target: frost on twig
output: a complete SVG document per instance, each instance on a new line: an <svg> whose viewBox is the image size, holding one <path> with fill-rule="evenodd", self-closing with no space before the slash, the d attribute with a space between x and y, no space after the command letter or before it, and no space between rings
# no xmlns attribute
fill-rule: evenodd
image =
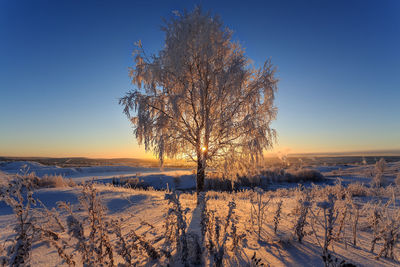
<svg viewBox="0 0 400 267"><path fill-rule="evenodd" d="M265 223L267 206L271 200L271 197L264 201L264 191L260 188L254 188L254 193L251 199L251 222L254 226L255 223L257 227L257 233L259 242L261 239L261 235L263 227Z"/></svg>

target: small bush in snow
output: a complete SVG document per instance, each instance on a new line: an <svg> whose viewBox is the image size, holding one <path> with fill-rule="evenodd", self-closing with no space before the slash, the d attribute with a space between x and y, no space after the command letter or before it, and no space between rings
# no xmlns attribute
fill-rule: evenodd
<svg viewBox="0 0 400 267"><path fill-rule="evenodd" d="M371 247L370 251L374 254L375 245L379 238L378 239L380 228L379 230L381 220L383 215L383 207L381 203L376 203L378 204L371 204L367 205L369 212L368 220L369 226L372 230L373 234L373 237L371 243ZM386 203L389 204L389 202Z"/></svg>
<svg viewBox="0 0 400 267"><path fill-rule="evenodd" d="M167 248L171 242L175 241L176 247L177 252L183 264L187 264L188 256L188 246L186 232L187 226L186 222L185 215L188 210L183 210L180 202L179 197L175 191L170 194L165 194L165 198L170 205L170 207L167 214L165 226L165 234L167 245L166 243Z"/></svg>
<svg viewBox="0 0 400 267"><path fill-rule="evenodd" d="M231 250L236 250L239 245L239 241L245 236L241 235L238 235L236 226L238 222L238 219L235 213L236 206L235 202L231 201L228 205L228 212L227 217L223 221L220 217L215 215L215 211L210 211L205 208L205 236L204 238L207 250L209 254L210 258L210 262L214 266L223 266L223 258L225 253L227 249L227 242L229 238L232 242L231 246Z"/></svg>
<svg viewBox="0 0 400 267"><path fill-rule="evenodd" d="M310 195L306 190L302 190L301 186L296 190L297 200L297 205L293 213L297 216L297 219L295 223L294 230L295 235L297 239L301 244L303 238L306 234L305 230L304 229L307 223L307 216L310 209L311 204L310 199Z"/></svg>
<svg viewBox="0 0 400 267"><path fill-rule="evenodd" d="M140 189L147 189L151 186L149 184L144 181L139 177L133 177L129 178L123 177L121 177L117 179L113 178L112 183L115 186L122 186L127 188Z"/></svg>
<svg viewBox="0 0 400 267"><path fill-rule="evenodd" d="M338 217L338 228L335 239L340 240L341 238L342 232L344 237L344 235L345 227L347 219L350 213L351 206L352 200L353 202L352 197L348 190L345 190L345 192L344 199L337 199L336 203L338 206L340 220Z"/></svg>
<svg viewBox="0 0 400 267"><path fill-rule="evenodd" d="M275 212L274 218L273 222L274 220L274 232L276 235L278 227L281 217L282 207L283 202L281 199L277 204L277 208Z"/></svg>
<svg viewBox="0 0 400 267"><path fill-rule="evenodd" d="M38 178L37 183L38 187L52 188L67 187L67 186L72 187L76 186L76 183L72 181L72 179L67 180L60 175L46 175L41 178Z"/></svg>
<svg viewBox="0 0 400 267"><path fill-rule="evenodd" d="M72 187L76 186L76 183L71 180L73 179L66 179L61 175L47 175L47 174L42 177L38 177L35 173L36 172L29 172L29 170L27 167L23 167L20 171L21 174L18 174L17 177L23 178L24 181L28 183L33 187L31 188L53 188L68 187Z"/></svg>
<svg viewBox="0 0 400 267"><path fill-rule="evenodd" d="M253 225L256 224L257 228L257 233L259 241L261 240L261 234L263 227L265 223L265 219L267 207L271 199L271 197L264 201L264 191L260 188L255 188L254 192L255 192L251 200L251 221Z"/></svg>
<svg viewBox="0 0 400 267"><path fill-rule="evenodd" d="M45 240L56 249L61 259L70 266L76 266L75 257L78 253L84 266L115 266L115 252L120 255L127 266L135 265L135 261L139 255L147 255L149 259L155 260L160 258L160 253L144 237L131 230L125 235L122 234L121 220L108 220L105 212L105 208L102 204L94 185L91 183L83 185L82 194L79 198L81 208L87 215L81 219L69 204L64 202L59 202L59 208L67 211L68 215L66 219L66 227L63 226L55 211L47 211L48 217L53 217L59 227L59 231L63 232L65 228L70 239L62 239L58 233L49 229L52 227L42 227L42 232ZM116 235L116 241L112 242L112 234ZM72 252L67 253L69 248L73 248Z"/></svg>
<svg viewBox="0 0 400 267"><path fill-rule="evenodd" d="M43 212L31 207L36 204L36 200L32 198L34 188L38 186L40 180L32 173L28 174L26 170L22 175L16 175L6 188L3 188L1 195L1 200L5 201L8 205L12 207L18 223L15 228L16 234L15 242L7 247L7 254L1 258L2 265L19 266L29 266L31 248L34 242L42 241L50 243L55 248L62 259L70 266L74 266L75 262L70 254L66 252L67 244L60 237L58 233L54 231L48 222L52 219L61 231L65 231L58 218L54 217L55 211L49 212L39 200L39 203L45 208ZM43 220L44 217L47 221Z"/></svg>
<svg viewBox="0 0 400 267"><path fill-rule="evenodd" d="M122 233L122 229L121 222L120 220L112 220L109 226L111 231L116 235L117 239L116 243L115 244L116 251L123 259L128 266L134 265L133 264L133 259L135 255L135 251L136 253L138 251L138 247L135 242L129 242L129 241L126 236L125 237Z"/></svg>
<svg viewBox="0 0 400 267"><path fill-rule="evenodd" d="M383 210L382 215L379 216L377 229L379 229L373 240L371 248L372 252L376 244L379 240L383 242L380 250L376 258L387 257L393 259L395 258L394 251L395 247L399 241L400 235L400 209L395 206L395 199L394 197L384 206Z"/></svg>
<svg viewBox="0 0 400 267"><path fill-rule="evenodd" d="M70 206L66 203L61 202L59 206L69 212L69 216L67 218L67 227L69 236L76 240L75 249L80 255L83 265L95 266L96 264L112 266L114 263L114 257L105 215L105 208L102 204L92 183L83 185L82 194L79 198L80 204L83 207L87 214L87 218L83 221L78 218L73 212ZM88 223L89 229L89 234L86 236L84 229L85 222Z"/></svg>
<svg viewBox="0 0 400 267"><path fill-rule="evenodd" d="M347 186L347 190L352 197L359 196L357 197L369 196L371 195L370 188L367 187L363 184L359 182L354 182L356 183L352 183Z"/></svg>
<svg viewBox="0 0 400 267"><path fill-rule="evenodd" d="M384 171L386 167L386 162L383 157L375 164L375 175L372 180L371 182L372 186L376 187L380 187L384 185L386 182L384 175Z"/></svg>
<svg viewBox="0 0 400 267"><path fill-rule="evenodd" d="M13 209L14 214L16 218L17 223L14 228L15 234L15 238L6 249L8 255L4 255L1 259L3 263L7 263L11 266L29 266L31 250L35 237L38 233L38 230L35 226L36 219L33 213L32 206L36 205L36 201L33 197L32 184L32 180L29 178L25 175L16 175L14 180L11 180L7 186L1 188L0 195L0 200L4 202Z"/></svg>
<svg viewBox="0 0 400 267"><path fill-rule="evenodd" d="M334 238L333 230L339 213L335 208L335 196L331 194L328 197L328 201L318 202L317 207L323 211L322 220L311 210L311 214L313 215L313 223L311 223L312 229L318 243L322 249L322 258L324 262L325 266L329 266L331 259L328 250L329 247ZM324 239L322 244L318 237L316 229L314 223L318 224L323 229L324 233Z"/></svg>

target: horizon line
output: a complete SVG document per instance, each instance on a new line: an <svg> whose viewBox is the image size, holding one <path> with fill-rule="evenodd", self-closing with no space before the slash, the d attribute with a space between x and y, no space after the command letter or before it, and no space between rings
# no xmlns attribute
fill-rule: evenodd
<svg viewBox="0 0 400 267"><path fill-rule="evenodd" d="M292 153L288 153L285 155L289 157L300 156L312 156L316 157L333 156L337 157L338 156L400 156L400 149L390 149L388 150L366 150L352 151L330 152L316 152ZM144 157L109 157L111 158L103 157L95 157L73 156L63 156L59 157L45 156L6 156L0 155L0 160L4 158L27 159L73 159L100 159L107 160L105 159L114 160L121 160L126 159L135 160L139 160L158 161L158 158ZM280 152L268 152L263 155L266 157L279 157ZM164 159L167 160L179 160L179 159Z"/></svg>

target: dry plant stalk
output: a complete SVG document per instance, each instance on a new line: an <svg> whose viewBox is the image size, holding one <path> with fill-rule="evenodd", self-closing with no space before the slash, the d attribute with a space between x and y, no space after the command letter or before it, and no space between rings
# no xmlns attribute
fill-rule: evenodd
<svg viewBox="0 0 400 267"><path fill-rule="evenodd" d="M304 231L305 226L307 223L307 216L310 209L311 203L310 201L311 197L309 193L301 188L298 188L296 192L297 192L298 198L298 205L295 210L294 213L299 215L295 223L294 229L295 235L296 235L299 242L301 243L303 238L306 234L305 229Z"/></svg>
<svg viewBox="0 0 400 267"><path fill-rule="evenodd" d="M261 238L261 234L263 226L265 222L265 218L266 208L269 203L271 199L272 198L268 198L268 200L264 201L263 199L264 191L260 188L255 188L254 190L255 194L254 194L252 199L251 200L251 221L254 226L254 221L256 222L258 239L260 242Z"/></svg>
<svg viewBox="0 0 400 267"><path fill-rule="evenodd" d="M322 258L326 267L330 264L331 260L331 256L329 253L328 249L331 243L334 239L333 229L338 218L339 213L335 208L335 199L334 195L330 194L328 196L328 201L318 202L316 206L323 210L322 220L311 210L310 210L313 217L313 222L315 222L320 226L321 226L324 231L324 241L322 245L318 237L317 232L315 228L314 223L311 224L312 229L318 244L322 249Z"/></svg>

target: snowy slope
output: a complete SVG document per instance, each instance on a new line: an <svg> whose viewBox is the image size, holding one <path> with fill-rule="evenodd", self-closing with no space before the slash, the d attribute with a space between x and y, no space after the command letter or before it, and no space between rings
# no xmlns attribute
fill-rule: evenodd
<svg viewBox="0 0 400 267"><path fill-rule="evenodd" d="M190 189L195 187L195 181L191 170L187 169L169 168L162 169L158 168L137 167L123 166L100 166L69 168L63 168L56 166L50 166L39 164L41 163L26 161L17 161L13 162L5 162L0 164L0 171L9 174L14 174L26 172L34 172L38 177L42 177L46 175L60 175L66 178L71 178L76 182L80 182L94 179L97 182L110 183L114 177L118 179L123 178L138 178L149 186L158 189L165 188Z"/></svg>

